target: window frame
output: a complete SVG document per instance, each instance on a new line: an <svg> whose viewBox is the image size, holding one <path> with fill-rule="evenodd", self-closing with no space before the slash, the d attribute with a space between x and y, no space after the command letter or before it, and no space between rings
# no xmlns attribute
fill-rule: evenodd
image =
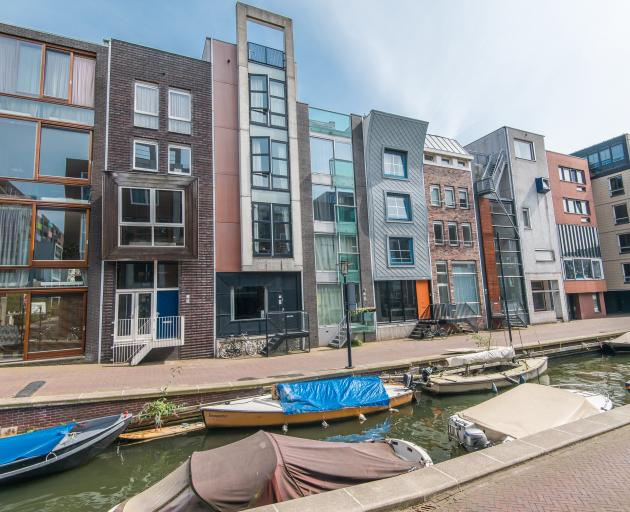
<svg viewBox="0 0 630 512"><path fill-rule="evenodd" d="M458 188L457 191L457 199L458 207L461 209L470 209L470 195L467 188ZM465 195L465 206L462 205L462 201L461 194L464 193Z"/></svg>
<svg viewBox="0 0 630 512"><path fill-rule="evenodd" d="M471 223L461 223L462 245L465 247L473 247L474 243L473 235L472 231L472 227ZM465 229L467 229L470 236L468 241L466 239L465 235L464 237Z"/></svg>
<svg viewBox="0 0 630 512"><path fill-rule="evenodd" d="M276 203L256 201L251 201L252 237L252 253L254 258L292 258L294 249L292 226L293 228L291 204ZM289 242L290 250L288 254L277 255L275 249L275 230L274 228L276 224L288 224L291 238L285 242ZM270 239L262 238L254 238L255 226L256 223L270 224ZM268 205L270 216L269 221L256 220L254 214L254 209L255 205ZM289 214L289 221L274 222L274 207L287 207ZM255 241L269 241L271 250L270 254L262 253L257 253L255 249Z"/></svg>
<svg viewBox="0 0 630 512"><path fill-rule="evenodd" d="M269 90L268 75L257 73L250 73L248 76L248 86L249 120L250 124L261 126L268 126L269 120ZM252 77L264 77L265 81L265 91L252 91ZM252 107L252 94L263 94L265 98L266 107L261 108L257 107ZM265 115L266 122L264 123L252 120L252 112L256 112Z"/></svg>
<svg viewBox="0 0 630 512"><path fill-rule="evenodd" d="M147 82L139 81L134 81L134 114L139 114L154 117L158 119L158 127L153 130L159 129L159 85ZM138 86L143 87L147 89L152 89L156 91L158 98L158 106L157 113L153 113L146 111L139 110L137 106L137 90ZM143 127L139 128L153 129L154 128ZM138 127L134 122L134 126Z"/></svg>
<svg viewBox="0 0 630 512"><path fill-rule="evenodd" d="M619 254L630 254L630 232L625 232L627 233L618 233L617 236L617 241L619 249ZM627 237L628 239L627 245L622 245L622 241L621 238L623 237Z"/></svg>
<svg viewBox="0 0 630 512"><path fill-rule="evenodd" d="M430 205L433 207L441 207L442 205L442 200L441 187L438 185L430 185L429 200ZM437 205L433 200L433 190L437 190L438 196L438 200Z"/></svg>
<svg viewBox="0 0 630 512"><path fill-rule="evenodd" d="M169 174L181 176L192 176L193 167L192 162L193 162L192 157L192 147L189 145L172 143L168 143L168 162L167 173ZM184 149L188 150L189 154L189 172L187 173L171 171L170 166L171 166L170 159L170 154L171 148Z"/></svg>
<svg viewBox="0 0 630 512"><path fill-rule="evenodd" d="M388 179L405 180L409 180L408 173L408 152L403 150L396 149L390 148L384 148L382 154L382 176ZM392 174L387 172L386 169L385 155L397 155L401 157L403 173L403 175Z"/></svg>
<svg viewBox="0 0 630 512"><path fill-rule="evenodd" d="M623 174L617 174L619 175L612 176L608 178L608 186L609 196L612 197L625 194L625 189L623 181ZM612 180L620 180L621 184L620 188L612 189Z"/></svg>
<svg viewBox="0 0 630 512"><path fill-rule="evenodd" d="M517 159L527 161L536 161L536 154L534 145L533 141L529 141L524 139L515 138L513 138L513 143L514 157ZM531 158L525 158L517 156L516 145L518 143L523 143L529 145L530 149L530 154Z"/></svg>
<svg viewBox="0 0 630 512"><path fill-rule="evenodd" d="M169 87L167 94L168 101L167 112L167 131L171 133L176 133L190 136L192 133L192 112L193 108L192 101L192 91L188 90L171 87ZM189 118L178 117L171 114L171 94L173 94L188 97L189 107ZM189 123L190 127L190 131L188 133L171 129L170 124L170 120Z"/></svg>
<svg viewBox="0 0 630 512"><path fill-rule="evenodd" d="M230 286L230 322L244 322L259 321L264 320L269 310L268 293L269 292L267 286L256 285L250 286ZM244 287L263 288L264 291L262 316L257 318L241 318L237 319L235 314L236 310L236 306L235 297L236 299L235 290L237 288L246 288Z"/></svg>
<svg viewBox="0 0 630 512"><path fill-rule="evenodd" d="M524 229L531 230L532 230L531 221L531 212L529 207L522 207L521 210L521 217L523 224Z"/></svg>
<svg viewBox="0 0 630 512"><path fill-rule="evenodd" d="M451 304L452 295L451 295L449 270L448 267L448 260L437 260L435 268L436 270L436 289L438 301L438 304ZM448 300L449 301L445 303L441 302L440 289L445 287ZM446 282L440 282L440 277L444 278ZM443 266L444 270L442 272L439 268Z"/></svg>
<svg viewBox="0 0 630 512"><path fill-rule="evenodd" d="M444 245L445 241L444 232L444 224L442 220L434 220L432 224L433 227L433 231L434 245ZM442 236L439 240L437 237L435 231L436 226L439 226L441 231Z"/></svg>
<svg viewBox="0 0 630 512"><path fill-rule="evenodd" d="M455 188L451 186L445 186L444 189L444 204L446 208L456 209L457 207L457 197L455 192ZM453 201L451 205L447 201L447 192L451 191L449 192L452 192Z"/></svg>
<svg viewBox="0 0 630 512"><path fill-rule="evenodd" d="M159 142L154 140L147 139L133 138L132 157L132 170L139 171L155 173L159 173ZM154 169L139 167L136 164L136 145L137 143L154 146L156 149L156 168Z"/></svg>
<svg viewBox="0 0 630 512"><path fill-rule="evenodd" d="M626 263L622 262L621 264L622 268L622 275L624 279L624 284L630 284L630 263Z"/></svg>
<svg viewBox="0 0 630 512"><path fill-rule="evenodd" d="M630 215L627 202L623 202L617 204L611 205L613 216L613 224L616 226L622 225L630 223ZM625 207L626 211L626 215L618 218L616 210L617 207Z"/></svg>
<svg viewBox="0 0 630 512"><path fill-rule="evenodd" d="M447 230L448 236L449 246L456 247L460 245L458 225L459 224L455 221L448 221L447 224ZM454 231L457 237L455 240L451 239L451 228L454 227Z"/></svg>
<svg viewBox="0 0 630 512"><path fill-rule="evenodd" d="M413 222L413 214L412 207L411 198L410 194L399 192L395 192L385 191L385 220L388 222L409 223ZM389 199L390 197L395 198L402 198L403 202L403 206L407 215L406 214L406 218L394 217L390 217L390 210Z"/></svg>
<svg viewBox="0 0 630 512"><path fill-rule="evenodd" d="M283 81L269 77L267 87L268 103L268 119L269 127L285 130L288 130L288 109L287 86L286 81ZM271 81L282 85L284 92L284 97L282 98L271 94ZM284 114L277 113L272 110L272 98L283 100L284 104ZM285 121L284 126L275 124L273 122L273 116L283 117Z"/></svg>
<svg viewBox="0 0 630 512"><path fill-rule="evenodd" d="M387 236L387 244L388 266L391 267L413 267L415 264L414 245L414 241L413 237L397 236ZM390 244L394 240L406 240L409 242L410 262L397 263L393 262L392 255L392 250ZM407 251L407 249L399 249L395 249L400 252Z"/></svg>

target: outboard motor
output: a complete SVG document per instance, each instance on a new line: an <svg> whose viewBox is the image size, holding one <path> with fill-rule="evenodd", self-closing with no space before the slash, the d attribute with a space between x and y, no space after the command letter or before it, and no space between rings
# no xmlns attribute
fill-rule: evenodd
<svg viewBox="0 0 630 512"><path fill-rule="evenodd" d="M424 383L428 382L429 378L433 371L431 367L426 367L421 370L421 378Z"/></svg>
<svg viewBox="0 0 630 512"><path fill-rule="evenodd" d="M464 430L463 441L462 446L468 451L474 451L486 448L490 444L485 433L481 429L468 427Z"/></svg>
<svg viewBox="0 0 630 512"><path fill-rule="evenodd" d="M407 373L403 374L403 379L402 381L404 386L408 389L414 389L415 385L413 381L413 377L411 373L407 372Z"/></svg>

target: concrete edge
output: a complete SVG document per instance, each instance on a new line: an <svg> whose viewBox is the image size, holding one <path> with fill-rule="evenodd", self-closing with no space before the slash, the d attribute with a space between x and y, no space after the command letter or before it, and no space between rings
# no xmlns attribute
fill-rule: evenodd
<svg viewBox="0 0 630 512"><path fill-rule="evenodd" d="M211 384L203 386L195 385L186 385L170 386L165 393L160 389L149 388L145 389L126 389L114 392L108 391L84 393L77 395L54 395L36 396L24 398L0 398L0 409L11 409L43 407L114 401L121 401L157 398L165 395L170 396L183 396L206 393L232 392L254 390L281 382L299 381L311 378L326 378L382 371L402 369L421 364L431 363L444 359L448 354L436 354L423 357L407 358L381 363L358 365L351 369L341 369L306 372L299 375L280 378L267 378ZM514 346L517 352L538 347L576 343L606 339L622 335L626 332L613 331L592 336L583 336L568 339L525 344L521 347Z"/></svg>
<svg viewBox="0 0 630 512"><path fill-rule="evenodd" d="M530 436L522 439L458 457L411 473L276 504L248 509L252 512L322 512L343 510L347 512L378 512L403 508L425 502L440 493L459 490L460 486L495 473L527 462L569 446L595 437L630 424L630 404Z"/></svg>

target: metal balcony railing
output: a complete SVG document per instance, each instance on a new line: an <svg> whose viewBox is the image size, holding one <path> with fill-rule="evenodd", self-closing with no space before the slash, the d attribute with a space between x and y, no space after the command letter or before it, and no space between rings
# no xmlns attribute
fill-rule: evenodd
<svg viewBox="0 0 630 512"><path fill-rule="evenodd" d="M282 69L285 69L285 52L254 43L250 42L248 44L248 60L254 62Z"/></svg>
<svg viewBox="0 0 630 512"><path fill-rule="evenodd" d="M132 364L138 364L149 351L154 348L180 346L184 344L184 316L157 316L156 317L121 319L115 321L115 327L113 347L113 361L118 363L123 362L128 362Z"/></svg>

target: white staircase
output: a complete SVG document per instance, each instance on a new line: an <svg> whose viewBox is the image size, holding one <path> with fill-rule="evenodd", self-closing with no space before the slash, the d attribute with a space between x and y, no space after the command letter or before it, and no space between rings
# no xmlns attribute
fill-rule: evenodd
<svg viewBox="0 0 630 512"><path fill-rule="evenodd" d="M183 316L165 316L159 317L132 319L122 319L115 323L115 328L113 348L113 363L128 363L132 366L139 364L153 349L175 347L184 345L184 325L185 321Z"/></svg>

